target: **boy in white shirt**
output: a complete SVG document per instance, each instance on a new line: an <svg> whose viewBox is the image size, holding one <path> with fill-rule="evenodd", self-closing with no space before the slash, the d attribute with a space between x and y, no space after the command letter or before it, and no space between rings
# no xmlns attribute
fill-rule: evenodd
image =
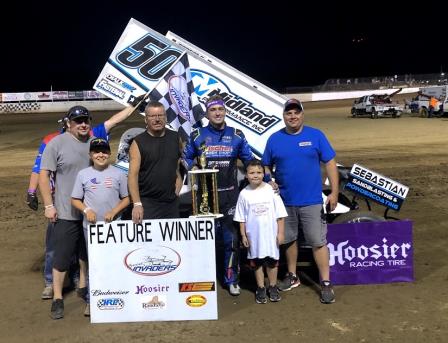
<svg viewBox="0 0 448 343"><path fill-rule="evenodd" d="M282 244L284 237L284 218L287 217L287 212L279 195L275 193L271 186L263 181L264 173L264 169L260 161L254 159L247 164L246 169L246 176L250 184L244 188L239 195L234 218L235 221L240 222L240 229L243 245L248 248L248 258L252 267L254 268L257 285L256 296L256 302L264 305L267 301L267 294L271 302L277 302L281 300L277 287L277 278L279 254L279 245ZM263 265L267 265L266 266L269 283L268 293L265 287Z"/></svg>

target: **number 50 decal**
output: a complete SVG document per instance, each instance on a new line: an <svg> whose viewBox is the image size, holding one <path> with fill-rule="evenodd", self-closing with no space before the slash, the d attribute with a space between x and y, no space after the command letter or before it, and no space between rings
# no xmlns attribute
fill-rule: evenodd
<svg viewBox="0 0 448 343"><path fill-rule="evenodd" d="M180 50L171 47L150 34L146 35L119 53L116 58L119 63L125 66L133 69L137 68L140 75L145 78L154 81L160 79L173 64L182 53Z"/></svg>

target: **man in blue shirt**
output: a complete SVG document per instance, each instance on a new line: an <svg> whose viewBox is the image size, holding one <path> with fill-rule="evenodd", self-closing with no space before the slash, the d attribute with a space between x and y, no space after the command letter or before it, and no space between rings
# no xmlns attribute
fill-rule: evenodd
<svg viewBox="0 0 448 343"><path fill-rule="evenodd" d="M285 220L285 241L288 272L283 282L279 284L279 290L286 291L301 285L296 273L296 264L298 253L298 247L297 242L299 227L303 232L306 242L312 246L313 255L319 270L321 281L321 295L320 302L325 303L332 303L336 300L330 281L329 256L326 238L327 228L323 210L322 187L320 168L320 162L324 163L331 187L331 194L327 197L326 204L331 211L336 208L338 197L338 174L334 151L324 134L320 130L304 125L304 116L303 107L299 100L291 99L286 102L284 109L283 116L286 127L271 135L268 140L263 156L262 162L265 167L267 180L274 189L278 188L287 210L288 216ZM271 173L275 178L275 183L271 178Z"/></svg>

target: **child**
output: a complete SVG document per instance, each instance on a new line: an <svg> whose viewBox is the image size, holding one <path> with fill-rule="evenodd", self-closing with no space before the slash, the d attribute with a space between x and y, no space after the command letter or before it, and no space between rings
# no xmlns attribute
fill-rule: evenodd
<svg viewBox="0 0 448 343"><path fill-rule="evenodd" d="M72 205L77 209L84 213L84 236L88 247L87 239L88 235L87 231L88 223L94 223L97 221L104 221L109 222L113 221L120 212L130 204L128 192L126 175L118 169L109 166L109 160L111 153L110 147L108 142L101 138L96 138L91 141L89 153L91 161L93 165L80 171L77 176L72 193ZM81 290L80 295L85 298L87 304L84 316L90 316L89 295L87 288Z"/></svg>
<svg viewBox="0 0 448 343"><path fill-rule="evenodd" d="M246 167L246 176L250 184L244 188L239 195L234 218L235 221L240 222L240 229L243 245L248 248L248 258L252 267L255 269L255 275L257 284L256 297L257 304L265 304L267 301L266 289L264 283L264 276L263 265L266 265L267 272L269 283L268 293L270 301L277 302L281 300L276 284L277 282L277 277L279 254L279 245L283 242L284 236L284 218L287 217L287 212L279 195L275 193L271 186L264 182L263 183L264 171L260 161L254 159L249 162Z"/></svg>

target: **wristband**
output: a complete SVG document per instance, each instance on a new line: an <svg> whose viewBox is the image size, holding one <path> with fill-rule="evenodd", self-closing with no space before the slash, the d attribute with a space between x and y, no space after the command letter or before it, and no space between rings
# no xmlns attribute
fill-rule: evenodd
<svg viewBox="0 0 448 343"><path fill-rule="evenodd" d="M84 214L87 214L87 211L92 209L90 207L86 207L83 211Z"/></svg>
<svg viewBox="0 0 448 343"><path fill-rule="evenodd" d="M271 174L265 174L263 178L263 181L267 183L270 183L268 182L272 181Z"/></svg>
<svg viewBox="0 0 448 343"><path fill-rule="evenodd" d="M32 194L36 193L36 189L30 188L29 188L27 192L30 193L34 193Z"/></svg>
<svg viewBox="0 0 448 343"><path fill-rule="evenodd" d="M49 209L54 207L54 205L52 204L51 205L47 205L43 207L46 209Z"/></svg>
<svg viewBox="0 0 448 343"><path fill-rule="evenodd" d="M142 203L140 202L134 202L133 205L134 207L138 206L142 207Z"/></svg>

